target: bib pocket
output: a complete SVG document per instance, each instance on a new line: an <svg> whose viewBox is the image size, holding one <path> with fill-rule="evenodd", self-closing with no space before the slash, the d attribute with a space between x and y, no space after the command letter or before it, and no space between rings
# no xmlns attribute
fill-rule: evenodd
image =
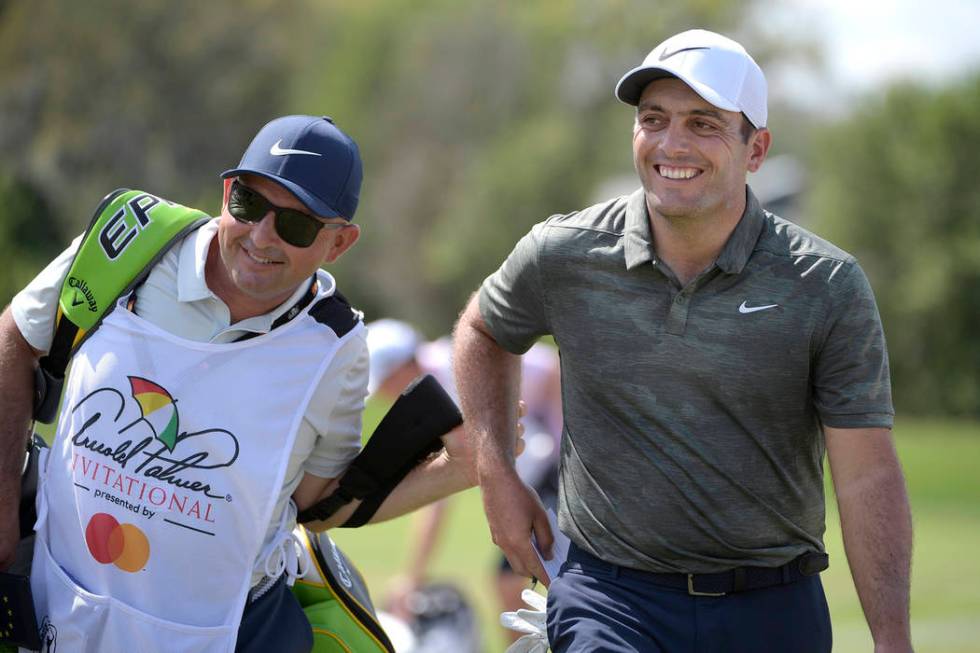
<svg viewBox="0 0 980 653"><path fill-rule="evenodd" d="M32 588L43 638L48 638L57 649L81 653L99 653L103 651L156 651L165 650L169 653L226 653L234 650L238 627L230 625L210 627L193 626L160 619L110 597L91 593L79 586L52 557L46 543L39 538L32 577Z"/></svg>

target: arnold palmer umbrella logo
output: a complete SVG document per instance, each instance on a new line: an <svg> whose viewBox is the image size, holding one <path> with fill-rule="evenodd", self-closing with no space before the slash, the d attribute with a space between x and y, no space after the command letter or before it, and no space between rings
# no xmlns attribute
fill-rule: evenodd
<svg viewBox="0 0 980 653"><path fill-rule="evenodd" d="M127 572L142 568L149 556L149 536L155 531L116 518L127 511L135 522L156 520L211 537L224 506L234 501L234 497L222 488L228 469L237 462L240 450L238 438L230 431L221 427L190 431L185 428L195 420L186 414L181 420L178 399L160 383L140 376L125 376L130 391L126 394L113 387L101 387L82 397L69 411L67 423L69 441L73 446L69 468L76 487L91 494L92 500L101 500L116 505L111 514L99 510L86 525L86 541L93 557L104 564L113 563Z"/></svg>
<svg viewBox="0 0 980 653"><path fill-rule="evenodd" d="M121 392L113 387L100 388L83 397L71 410L73 417L84 408L84 421L74 420L72 428L78 425L70 440L74 446L109 459L122 469L169 484L186 491L200 493L212 498L227 498L224 493L216 491L206 479L215 471L233 465L239 456L239 443L234 434L223 428L211 428L192 432L182 431L176 400L169 391L157 383L142 377L128 376L132 396L135 401L138 417L132 420L134 410Z"/></svg>
<svg viewBox="0 0 980 653"><path fill-rule="evenodd" d="M176 444L179 426L177 409L174 399L167 390L155 383L141 377L129 376L132 392L140 408L143 418L151 427L157 440L165 444L168 450L172 453Z"/></svg>

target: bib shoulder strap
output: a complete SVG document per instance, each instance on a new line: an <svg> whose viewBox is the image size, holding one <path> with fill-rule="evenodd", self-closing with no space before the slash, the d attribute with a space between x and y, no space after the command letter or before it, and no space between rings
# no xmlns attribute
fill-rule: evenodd
<svg viewBox="0 0 980 653"><path fill-rule="evenodd" d="M35 396L35 418L45 423L53 419L65 371L72 355L115 305L117 299L140 284L163 255L186 235L210 219L204 212L177 204L140 190L119 189L105 197L96 210L70 267L60 294L53 341L49 353L41 359Z"/></svg>
<svg viewBox="0 0 980 653"><path fill-rule="evenodd" d="M363 313L353 307L343 294L337 289L333 294L318 301L310 310L310 315L317 321L333 330L337 336L342 338L363 320Z"/></svg>

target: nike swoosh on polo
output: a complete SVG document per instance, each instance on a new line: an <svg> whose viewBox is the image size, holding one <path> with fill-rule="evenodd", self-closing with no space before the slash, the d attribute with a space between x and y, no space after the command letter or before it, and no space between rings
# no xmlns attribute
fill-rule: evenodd
<svg viewBox="0 0 980 653"><path fill-rule="evenodd" d="M318 156L322 155L319 153L295 149L280 148L281 139L272 145L269 152L274 156L283 156L292 154L296 154Z"/></svg>
<svg viewBox="0 0 980 653"><path fill-rule="evenodd" d="M739 313L743 314L747 314L774 308L779 306L778 304L774 304L759 306L750 307L747 305L747 301L743 301L741 305L738 307Z"/></svg>
<svg viewBox="0 0 980 653"><path fill-rule="evenodd" d="M704 50L711 49L707 46L697 46L693 47L681 48L668 53L666 50L658 56L659 61L663 61L673 56L682 52L700 50Z"/></svg>

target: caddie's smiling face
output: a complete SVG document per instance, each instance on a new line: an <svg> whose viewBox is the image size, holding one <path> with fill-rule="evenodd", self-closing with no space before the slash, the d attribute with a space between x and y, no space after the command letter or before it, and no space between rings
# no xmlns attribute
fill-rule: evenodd
<svg viewBox="0 0 980 653"><path fill-rule="evenodd" d="M285 242L276 231L274 213L270 210L259 222L252 224L238 221L228 213L228 197L233 179L225 179L222 211L217 234L209 252L206 273L207 286L230 307L233 322L269 312L289 298L299 285L305 284L321 265L332 262L353 245L359 237L359 228L338 218L324 219L328 223L343 223L342 228L321 228L310 247L298 247ZM280 184L261 176L245 174L238 181L261 195L273 205L309 213L309 209L294 195Z"/></svg>
<svg viewBox="0 0 980 653"><path fill-rule="evenodd" d="M633 135L634 164L646 194L649 209L667 218L708 217L744 206L746 172L759 169L768 147L769 135L765 129L757 130L745 144L741 131L743 118L740 113L720 109L707 102L680 79L669 77L652 81L644 90L639 101Z"/></svg>

